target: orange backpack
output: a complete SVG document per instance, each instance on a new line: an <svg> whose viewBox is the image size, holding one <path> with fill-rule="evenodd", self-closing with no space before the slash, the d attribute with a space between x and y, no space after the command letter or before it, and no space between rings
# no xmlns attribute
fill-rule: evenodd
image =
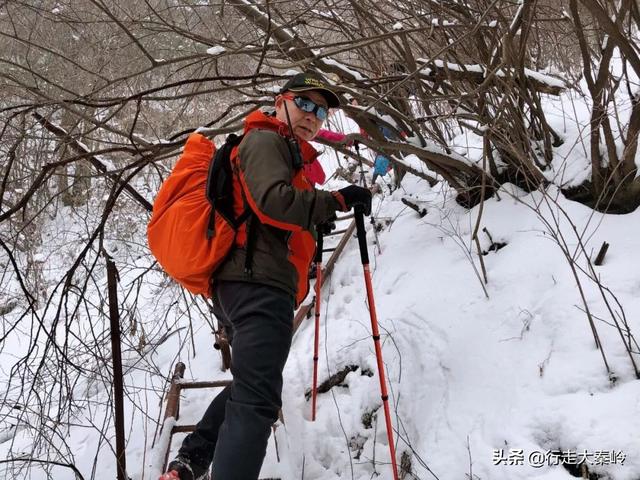
<svg viewBox="0 0 640 480"><path fill-rule="evenodd" d="M164 181L154 202L151 220L147 228L148 244L153 254L166 273L192 293L210 297L210 278L229 253L234 244L237 229L250 216L251 211L247 208L243 214L236 218L233 209L233 174L230 159L232 149L240 143L242 136L229 135L224 145L216 151L215 144L201 134L193 133L188 138L182 154L171 173Z"/></svg>

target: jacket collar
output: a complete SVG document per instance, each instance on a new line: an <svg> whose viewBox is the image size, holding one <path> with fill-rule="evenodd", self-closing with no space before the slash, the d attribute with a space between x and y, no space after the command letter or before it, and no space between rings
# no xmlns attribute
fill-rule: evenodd
<svg viewBox="0 0 640 480"><path fill-rule="evenodd" d="M277 132L281 136L287 138L291 138L288 125L282 122L275 117L267 114L259 110L257 110L248 115L245 119L244 132L245 134L254 129L264 129ZM300 147L300 151L303 158L303 163L310 163L315 160L319 153L310 143L297 137L297 140Z"/></svg>

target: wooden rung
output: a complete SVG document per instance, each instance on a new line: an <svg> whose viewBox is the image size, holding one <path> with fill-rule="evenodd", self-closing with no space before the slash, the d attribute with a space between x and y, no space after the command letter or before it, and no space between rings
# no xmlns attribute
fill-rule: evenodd
<svg viewBox="0 0 640 480"><path fill-rule="evenodd" d="M191 389L208 388L225 387L231 384L233 382L230 380L223 380L219 381L191 381L193 382L181 381L177 382L181 389Z"/></svg>
<svg viewBox="0 0 640 480"><path fill-rule="evenodd" d="M175 425L172 429L172 434L181 433L189 433L195 431L196 425Z"/></svg>
<svg viewBox="0 0 640 480"><path fill-rule="evenodd" d="M341 229L343 230L338 230L334 231L324 236L332 236L344 234L347 230L348 229Z"/></svg>

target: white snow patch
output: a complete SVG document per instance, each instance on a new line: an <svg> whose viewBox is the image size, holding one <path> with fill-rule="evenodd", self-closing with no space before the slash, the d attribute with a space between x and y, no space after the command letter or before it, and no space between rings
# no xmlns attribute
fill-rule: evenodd
<svg viewBox="0 0 640 480"><path fill-rule="evenodd" d="M212 47L211 47L206 50L206 53L213 56L219 55L227 51L226 47L221 46L217 45Z"/></svg>

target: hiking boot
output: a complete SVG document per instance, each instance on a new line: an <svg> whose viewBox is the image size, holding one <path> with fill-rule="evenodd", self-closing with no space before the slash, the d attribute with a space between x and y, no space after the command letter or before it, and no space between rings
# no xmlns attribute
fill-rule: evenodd
<svg viewBox="0 0 640 480"><path fill-rule="evenodd" d="M179 454L174 460L169 463L167 471L159 480L210 480L208 470L191 463L189 459Z"/></svg>

